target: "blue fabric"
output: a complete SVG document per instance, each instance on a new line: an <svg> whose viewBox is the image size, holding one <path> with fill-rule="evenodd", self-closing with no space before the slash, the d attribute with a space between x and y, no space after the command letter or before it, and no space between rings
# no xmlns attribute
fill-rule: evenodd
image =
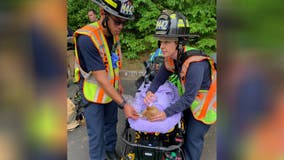
<svg viewBox="0 0 284 160"><path fill-rule="evenodd" d="M89 139L89 150L90 160L103 160L105 155L105 151L115 151L115 147L117 139L116 126L118 120L117 117L117 109L118 107L116 103L112 101L112 102L104 105L100 104L90 103L87 106L84 110L84 115L86 119L86 123L87 131Z"/></svg>
<svg viewBox="0 0 284 160"><path fill-rule="evenodd" d="M200 160L203 148L204 141L204 137L205 135L208 131L210 127L210 125L207 125L197 120L193 117L192 113L189 109L184 112L184 116L186 128L186 133L184 147L185 154L186 160Z"/></svg>
<svg viewBox="0 0 284 160"><path fill-rule="evenodd" d="M88 102L83 96L82 98L83 104L88 104L84 110L84 115L86 119L86 125L88 134L89 142L89 150L90 160L104 160L105 156L105 151L114 151L116 143L117 137L116 129L117 119L117 110L118 106L115 102L111 102L107 104L99 104ZM78 54L80 61L81 66L86 72L93 71L101 70L105 70L105 66L101 57L97 49L89 37L81 34L78 38ZM112 48L113 42L113 37L106 37L109 48ZM80 92L83 93L82 90L83 77L81 77L79 88Z"/></svg>
<svg viewBox="0 0 284 160"><path fill-rule="evenodd" d="M160 48L157 48L155 52L151 54L150 61L154 61L154 58L158 56L162 56L162 52Z"/></svg>
<svg viewBox="0 0 284 160"><path fill-rule="evenodd" d="M199 160L203 149L204 137L210 127L210 125L203 124L202 122L195 120L189 107L191 105L197 94L197 91L201 89L209 89L211 81L210 78L211 72L209 63L206 61L202 61L198 62L191 63L187 71L186 78L185 87L185 91L178 101L177 101L169 107L164 110L167 116L168 117L174 114L184 111L184 117L186 125L186 131L185 144L184 144L186 160ZM162 65L156 77L152 83L149 90L155 93L160 85L164 83L171 73L167 71L164 65Z"/></svg>
<svg viewBox="0 0 284 160"><path fill-rule="evenodd" d="M80 35L78 38L78 56L80 60L80 65L84 71L88 72L90 71L105 70L105 66L101 57L97 49L94 45L92 41L88 36L84 35ZM109 48L112 48L113 44L113 38L112 36L110 37L106 37L106 38ZM83 82L83 78L80 73L81 79L80 77L79 87L82 93Z"/></svg>
<svg viewBox="0 0 284 160"><path fill-rule="evenodd" d="M112 64L113 68L117 68L118 67L117 64L118 59L119 61L119 56L114 52L111 53Z"/></svg>
<svg viewBox="0 0 284 160"><path fill-rule="evenodd" d="M54 42L50 37L47 32L44 32L39 26L35 25L33 25L30 32L31 36L31 50L32 56L31 60L33 65L32 69L35 77L38 83L41 84L43 80L44 81L51 81L55 79L60 79L62 75L66 74L65 68L64 68L62 64L63 60L60 55L62 54L60 48L56 48L57 46Z"/></svg>

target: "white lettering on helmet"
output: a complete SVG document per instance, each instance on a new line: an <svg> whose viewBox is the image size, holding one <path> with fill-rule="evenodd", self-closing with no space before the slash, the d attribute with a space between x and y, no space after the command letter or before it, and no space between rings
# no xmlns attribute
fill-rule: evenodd
<svg viewBox="0 0 284 160"><path fill-rule="evenodd" d="M123 13L121 14L132 16L133 14L134 9L133 5L129 5L128 3L122 3L120 11L120 13Z"/></svg>
<svg viewBox="0 0 284 160"><path fill-rule="evenodd" d="M168 26L168 21L166 20L161 19L163 20L158 20L156 26L156 30L167 30Z"/></svg>

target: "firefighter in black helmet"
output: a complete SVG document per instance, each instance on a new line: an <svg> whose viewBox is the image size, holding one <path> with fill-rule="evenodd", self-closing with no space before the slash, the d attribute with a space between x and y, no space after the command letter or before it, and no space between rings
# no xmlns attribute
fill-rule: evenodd
<svg viewBox="0 0 284 160"><path fill-rule="evenodd" d="M134 14L133 16L134 8L134 7L131 1L129 0L95 0L91 0L94 2L104 9L104 10L113 15L120 18L128 20L134 20Z"/></svg>
<svg viewBox="0 0 284 160"><path fill-rule="evenodd" d="M163 64L154 79L146 93L144 103L149 104L159 97L155 97L155 93L161 84L162 85L168 78L168 77L174 73L178 74L182 85L183 93L178 101L172 104L163 111L161 111L155 116L150 119L152 121L159 121L183 111L186 129L186 133L184 145L185 157L186 160L199 160L203 149L204 137L208 130L211 124L215 123L217 117L216 112L216 70L213 59L206 55L201 51L189 46L185 45L185 41L192 37L189 33L190 30L188 21L184 15L178 12L174 12L170 10L164 10L159 17L156 24L156 28L155 37L157 37L160 43L160 47L162 51L162 54L165 59Z"/></svg>
<svg viewBox="0 0 284 160"><path fill-rule="evenodd" d="M126 20L134 20L133 14L134 10L132 1L128 0L91 0L100 6L100 20L87 25L77 30L74 35L75 43L76 66L74 81L79 82L80 90L83 94L82 100L85 104L84 113L89 141L89 154L91 160L104 160L105 158L114 160L119 158L115 151L117 137L116 128L118 107L123 110L127 118L137 119L138 115L135 110L122 96L123 90L119 76L119 71L121 68L121 60L122 56L121 51L119 36Z"/></svg>
<svg viewBox="0 0 284 160"><path fill-rule="evenodd" d="M134 5L133 7L132 1L128 0L91 0L100 6L102 8L103 8L104 13L102 14L106 15L103 17L102 26L108 30L110 34L113 34L110 29L109 25L108 24L109 19L113 18L111 17L117 17L114 20L115 24L118 24L123 23L127 20L134 20L134 14L133 16L134 9ZM120 21L116 19L122 19Z"/></svg>
<svg viewBox="0 0 284 160"><path fill-rule="evenodd" d="M180 40L184 40L187 38L191 37L192 36L188 33L190 32L189 23L185 16L182 14L178 12L174 12L170 10L164 10L157 20L156 27L155 37L159 37L180 38Z"/></svg>

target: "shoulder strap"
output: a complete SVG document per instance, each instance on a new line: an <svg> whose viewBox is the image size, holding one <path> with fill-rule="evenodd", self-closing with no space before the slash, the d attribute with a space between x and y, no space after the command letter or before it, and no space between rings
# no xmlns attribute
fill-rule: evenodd
<svg viewBox="0 0 284 160"><path fill-rule="evenodd" d="M182 55L180 59L180 60L182 63L180 64L183 64L186 59L192 56L200 56L209 57L209 56L200 50L194 49L193 50L189 50L187 51L183 54Z"/></svg>

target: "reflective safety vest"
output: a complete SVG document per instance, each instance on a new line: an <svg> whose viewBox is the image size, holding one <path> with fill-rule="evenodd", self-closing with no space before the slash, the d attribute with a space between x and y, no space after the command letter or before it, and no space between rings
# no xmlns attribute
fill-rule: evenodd
<svg viewBox="0 0 284 160"><path fill-rule="evenodd" d="M80 61L78 56L77 39L79 35L85 35L89 37L99 52L104 64L105 64L105 68L107 73L109 82L114 86L114 88L118 89L119 74L119 70L121 67L121 50L120 46L119 37L115 35L114 40L113 47L117 47L113 49L115 50L109 48L107 41L100 27L101 27L96 21L79 29L74 33L75 51L75 57L76 55L75 63L75 67L74 82L78 82L80 79L80 72L84 79L83 86L83 95L88 101L97 103L104 104L111 102L112 100L99 85L95 78L92 75L92 71L88 72L88 73L83 70L80 65ZM118 66L114 69L113 66L111 56L111 52L115 52L119 58L116 64Z"/></svg>
<svg viewBox="0 0 284 160"><path fill-rule="evenodd" d="M155 59L158 57L162 57L162 52L160 48L157 48L159 49L155 49L157 50L151 54L149 59L150 65L150 69L154 70L152 69L154 68L156 70L156 66L157 64L159 68L161 66L160 61L158 64ZM168 79L168 81L176 86L178 90L179 95L181 96L183 93L182 94L183 90L182 85L177 74L172 74ZM154 65L155 67L151 67L151 65ZM165 62L164 61L164 58L163 61L161 63Z"/></svg>
<svg viewBox="0 0 284 160"><path fill-rule="evenodd" d="M216 88L217 73L214 65L214 61L212 58L200 55L192 55L194 56L190 56L183 62L182 67L180 73L180 78L182 83L183 89L183 93L184 91L185 83L186 79L186 75L188 68L192 62L198 62L206 60L209 62L211 70L211 82L210 86L208 90L199 90L198 93L190 107L192 112L195 119L200 121L206 124L212 124L216 122L217 116ZM165 61L165 66L169 71L173 72L175 71L175 67L173 59L172 59L168 57ZM194 48L185 47L185 51L195 50L194 49Z"/></svg>

